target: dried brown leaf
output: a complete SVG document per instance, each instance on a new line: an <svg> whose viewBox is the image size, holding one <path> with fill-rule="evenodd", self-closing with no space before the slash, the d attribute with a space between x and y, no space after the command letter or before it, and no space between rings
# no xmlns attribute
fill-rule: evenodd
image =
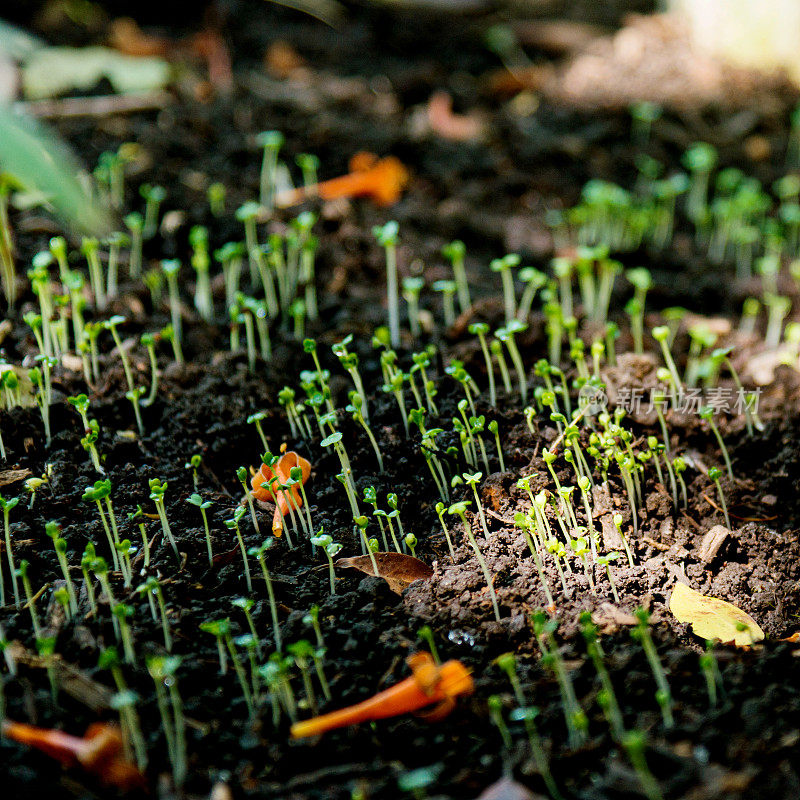
<svg viewBox="0 0 800 800"><path fill-rule="evenodd" d="M28 469L12 469L0 471L0 487L4 487L18 482L31 476L32 472Z"/></svg>
<svg viewBox="0 0 800 800"><path fill-rule="evenodd" d="M423 562L416 558L405 554L388 552L378 552L373 554L378 568L377 577L383 578L394 593L401 594L412 583L419 580L428 580L433 574L433 570ZM368 575L375 575L370 555L363 555L354 557L338 559L335 563L336 568L351 568L356 569Z"/></svg>

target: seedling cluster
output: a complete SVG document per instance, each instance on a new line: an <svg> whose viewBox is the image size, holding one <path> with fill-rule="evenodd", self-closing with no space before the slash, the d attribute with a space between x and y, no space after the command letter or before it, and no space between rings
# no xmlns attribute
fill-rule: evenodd
<svg viewBox="0 0 800 800"><path fill-rule="evenodd" d="M141 186L142 206L105 240L85 237L74 246L57 236L32 261L24 316L31 352L24 365L0 364L0 390L5 411L36 403L45 452L68 439L83 451L91 478L72 517L46 524L59 572L49 591L71 625L88 615L107 630L99 667L109 673L126 748L141 770L149 760L136 694L126 681L149 674L175 786L187 780L191 730L179 690L183 625L172 583L191 557L200 562L210 585L231 562L240 597L195 625L214 642L221 680L235 681L245 719L254 724L266 709L275 728L316 712L336 694L326 674L320 607L313 606L305 620L310 637L287 642L278 554L308 561L324 594L336 595L345 579L337 574L336 555L359 551L380 577L377 552L439 558L439 569L479 573L494 621L501 623L514 602L497 571L497 552L512 543L517 564L535 573L542 610L531 619L532 638L558 686L570 748L586 744L589 724L555 638L560 605L579 594L588 607L604 602L625 605L622 579L642 568L649 494L663 490L677 516L712 485L727 527L732 525L726 493L736 489L735 465L726 447L727 426L714 403L725 386L737 390L748 434L761 426L752 395L737 374L734 339L678 308L646 314L653 278L645 268L625 269L614 253L669 246L677 223L689 220L698 245L713 264L735 263L739 278L759 277L761 294L746 301L737 335L757 341L762 305L766 312L762 345L796 367L800 350L800 327L784 324L791 302L777 290L783 262L800 289L800 182L788 174L767 193L759 183L730 168L717 171L714 148L695 144L683 157L687 172L661 178L660 164L642 160L635 191L594 180L585 186L577 207L548 214L557 252L549 265L527 266L512 252L483 265L487 281L496 280L502 312L480 316L468 280L469 255L463 241L453 241L440 252L447 278L428 285L423 274L403 275L402 229L391 219L373 231L386 277L386 327L376 328L369 342L350 334L335 342L322 334L317 296L318 214L307 209L279 224L274 209L288 189L282 134L269 130L257 139L262 152L259 197L232 211L241 233L236 241L213 242L209 228L193 226L188 235L189 259L150 257L169 194L160 186ZM240 420L248 442L227 474L216 476L200 453L183 454L177 469L153 470L139 482L139 504L120 514L119 488L130 479L112 456L115 432L104 424L106 384L116 380L131 427L121 438L145 447L152 440L168 398L169 376L199 354L190 334L193 326L222 326L232 358L255 381L279 347L291 347L298 363L296 380L276 393L282 413L248 407ZM34 642L47 666L55 700L60 690L53 666L58 644L41 622L44 576L16 555L15 523L22 521L21 496L0 497L5 555L0 571L0 607L30 616ZM643 734L626 726L591 618L584 616L581 629L601 688L596 698L616 742L626 753L649 800L662 797L647 764ZM515 705L506 721L502 698L490 699L490 715L507 749L521 722L537 769L554 799L562 797L512 655L496 661L511 682ZM619 365L621 341L637 355L652 357L656 376L645 418L610 395L609 372ZM673 698L644 611L639 610L634 634L650 668L664 728L674 725ZM698 429L714 461L704 471L671 428L687 397L694 403ZM139 291L170 322L158 330L143 330L135 318L113 313L126 291ZM105 156L96 174L115 208L123 206L126 159ZM48 467L27 481L28 511L47 502L52 482ZM457 352L428 336L430 319L455 332L458 314L465 319ZM0 248L3 286L9 307L21 301L10 255ZM701 661L711 706L718 702L720 676L710 649ZM216 218L230 213L224 186L208 187L209 213ZM306 197L317 187L318 160L298 156ZM66 398L69 414L51 415L63 377L83 390ZM637 138L646 140L656 112L640 107L634 115ZM146 649L134 634L148 615L161 644ZM78 518L100 522L95 542L78 529ZM402 468L381 447L394 440L405 455ZM191 518L202 543L200 556L181 520ZM519 455L521 437L536 448L527 465ZM323 489L337 509L321 523ZM0 245L9 239L7 215L0 213ZM615 313L612 298L626 294L623 316ZM439 662L430 629L419 632ZM497 476L512 488L497 499ZM264 528L264 508L274 514L271 529ZM400 490L414 483L419 498ZM0 458L10 458L0 435Z"/></svg>

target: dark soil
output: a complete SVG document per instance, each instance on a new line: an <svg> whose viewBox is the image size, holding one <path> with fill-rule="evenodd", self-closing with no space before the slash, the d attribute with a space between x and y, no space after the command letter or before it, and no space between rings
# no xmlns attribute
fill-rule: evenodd
<svg viewBox="0 0 800 800"><path fill-rule="evenodd" d="M666 799L800 797L800 659L786 638L797 630L800 611L800 526L797 382L786 369L761 397L765 429L748 438L740 418L723 417L720 424L733 461L735 480L723 479L734 528L714 557L704 560L703 537L724 520L707 467L722 463L715 437L697 418L669 418L673 447L690 455L687 508L674 511L671 495L647 469L637 536L630 536L635 566L614 566L619 605L604 574L595 570L596 593L577 565L564 594L552 560L546 566L560 627L557 637L579 701L589 718L589 741L578 749L569 747L557 681L541 659L528 617L548 602L513 515L530 504L516 480L529 475L534 492L551 485L541 451L558 436L546 414L535 415L530 433L517 394L478 398L478 411L500 422L506 472L487 443L492 472L481 484L490 537L469 514L501 605L501 622L494 621L488 588L459 524L450 524L457 555L453 564L434 507L439 498L419 453L419 436L406 438L393 396L379 392L380 362L369 341L376 326L385 324L383 258L371 230L391 217L401 224L400 269L406 275L424 268L427 283L450 275L438 252L446 241L464 239L480 319L501 323L498 277L485 268L490 259L511 251L544 269L552 253L543 210L574 203L585 181L596 176L630 186L635 173L628 112L585 112L541 102L534 114L524 116L486 90L485 75L500 64L481 44L482 19L357 9L340 32L270 4L236 2L225 28L238 84L232 96L197 101L190 80L164 109L131 115L56 121L87 164L125 140L142 146L145 166L128 180L128 206L139 209L138 184L166 186L165 211L179 211L176 225L147 243L146 260L187 256L190 225L207 224L213 246L241 237L240 222L209 214L204 191L212 180L226 183L230 210L256 195L260 171L255 134L264 128L284 131L288 164L302 151L318 154L322 179L341 174L357 150L396 155L414 172L408 192L390 211L360 201L329 206L319 227L320 322L309 330L332 377L333 400L343 409L350 385L329 347L352 332L371 402L371 420L387 469L380 475L370 445L348 416L340 421L359 488L398 493L403 527L418 538L417 554L435 573L397 597L383 580L343 569L331 596L326 563L304 543L290 551L284 540L268 552L284 642L314 638L303 616L318 603L332 697L324 711L354 703L407 676L406 656L423 647L416 632L428 623L442 658L460 658L473 672L476 692L441 723L405 717L330 733L320 741L290 741L286 716L273 728L268 702L251 722L233 671L219 676L216 644L199 623L230 615L236 634L247 633L246 619L230 600L248 594L235 536L223 525L241 499L235 468L259 464L261 445L246 417L259 409L273 451L285 442L314 465L308 491L313 522L344 545L343 556L360 553L333 452L314 441L294 441L277 393L312 365L300 342L278 330L273 358L248 375L245 353L230 354L221 301L216 326L200 321L184 295L185 367L174 365L167 345L159 347L160 381L156 403L143 410L146 434L137 438L122 369L109 337L102 338L101 385L88 392L122 533L137 543L138 530L126 517L142 505L154 550L147 574L158 576L164 589L189 727L189 796L206 797L215 783L227 783L236 798L405 798L397 777L423 766L440 770L428 796L473 799L505 773L544 795L521 723L511 723L511 749L490 722L486 697L499 694L507 711L514 706L511 687L493 659L513 650L527 699L536 706L555 781L566 797L606 800L641 797L640 785L622 749L613 740L596 699L600 686L577 627L580 611L593 612L626 726L646 732L650 767ZM0 412L7 468L51 475L29 509L21 481L2 487L3 496L24 496L10 518L16 560L27 559L40 615L62 661L110 689L111 676L97 666L99 651L116 643L106 603L95 616L82 592L79 621L65 622L48 588L62 576L44 524L60 521L75 579L86 542L106 544L95 506L81 495L98 477L80 443L81 421L63 399L87 389L79 372L58 368L49 449L36 407ZM668 112L654 128L649 153L674 167L686 145L716 130L721 161L769 182L782 174L787 105L778 97L768 110L752 109L748 132L768 142L768 157L754 162L721 108L694 115ZM47 673L36 660L29 612L6 607L0 613L3 629L20 661L17 677L4 675L8 717L79 734L98 718L114 720L117 712L92 707L62 688L53 703ZM708 267L681 226L670 252L625 254L625 266L648 265L655 280L648 307L685 306L700 314L735 316L749 290ZM665 607L674 583L682 575L697 590L734 603L757 619L768 639L754 648L717 647L722 693L712 709L697 658L703 643ZM164 652L162 633L143 598L114 577L115 595L134 607L132 628L139 664L123 669L138 702L149 753L148 791L167 798L170 767L145 656ZM0 739L2 797L106 797L109 790L33 751ZM424 336L439 349L434 370L441 426L450 429L461 389L443 372L451 357L460 358L482 388L486 383L481 352L463 321L445 331L438 296L427 293L422 306L436 321ZM458 109L483 111L491 123L486 141L457 143L411 133L413 111L441 87L451 91ZM675 727L664 728L644 650L629 634L639 606L652 611L652 632L675 700ZM126 315L125 336L159 330L170 320L167 306L153 307L147 288L129 283L109 312ZM314 80L290 91L263 70L263 52L275 40L289 41L315 72ZM13 213L21 265L59 230L46 214ZM21 313L34 307L28 292L0 346L7 361L18 364L36 349ZM608 496L595 496L595 523L608 535L610 517L619 511L631 532L631 516L620 479L611 473ZM208 501L215 560L210 569L199 511L185 501L195 489L185 464L194 452L204 457L197 490ZM147 485L154 476L167 482L166 512L182 553L180 563L161 534ZM266 654L274 649L270 611L255 561L253 618ZM520 345L527 365L547 354L538 311ZM247 546L260 545L271 523L272 507L259 511L260 534L246 515L240 523ZM136 345L131 352L139 384L150 385L146 350ZM82 34L67 25L44 31L56 41L79 42ZM633 421L635 437L659 434L657 422ZM624 327L624 289L619 280L613 314ZM310 716L299 676L293 677L303 717ZM186 32L179 20L160 18L172 36ZM559 458L557 472L568 482L573 468ZM460 475L469 465L451 458L447 466ZM618 25L617 8L598 21ZM419 348L408 336L401 358Z"/></svg>

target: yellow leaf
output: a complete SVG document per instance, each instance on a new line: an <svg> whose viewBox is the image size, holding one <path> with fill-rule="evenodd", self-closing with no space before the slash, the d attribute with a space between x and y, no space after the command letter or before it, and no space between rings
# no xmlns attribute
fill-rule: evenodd
<svg viewBox="0 0 800 800"><path fill-rule="evenodd" d="M739 646L748 646L764 639L765 635L757 623L750 616L733 604L715 597L705 596L682 583L678 582L674 587L669 603L669 609L678 621L688 623L692 626L694 633L699 637L711 640L719 640L724 643L733 643Z"/></svg>

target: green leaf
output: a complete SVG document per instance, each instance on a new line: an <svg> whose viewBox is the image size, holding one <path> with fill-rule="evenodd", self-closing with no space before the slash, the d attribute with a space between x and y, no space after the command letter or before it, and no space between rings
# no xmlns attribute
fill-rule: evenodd
<svg viewBox="0 0 800 800"><path fill-rule="evenodd" d="M107 233L111 227L110 220L105 211L96 203L78 176L81 171L78 161L69 149L46 128L34 120L0 106L0 172L11 176L27 191L39 192L61 217L83 232L101 235Z"/></svg>

